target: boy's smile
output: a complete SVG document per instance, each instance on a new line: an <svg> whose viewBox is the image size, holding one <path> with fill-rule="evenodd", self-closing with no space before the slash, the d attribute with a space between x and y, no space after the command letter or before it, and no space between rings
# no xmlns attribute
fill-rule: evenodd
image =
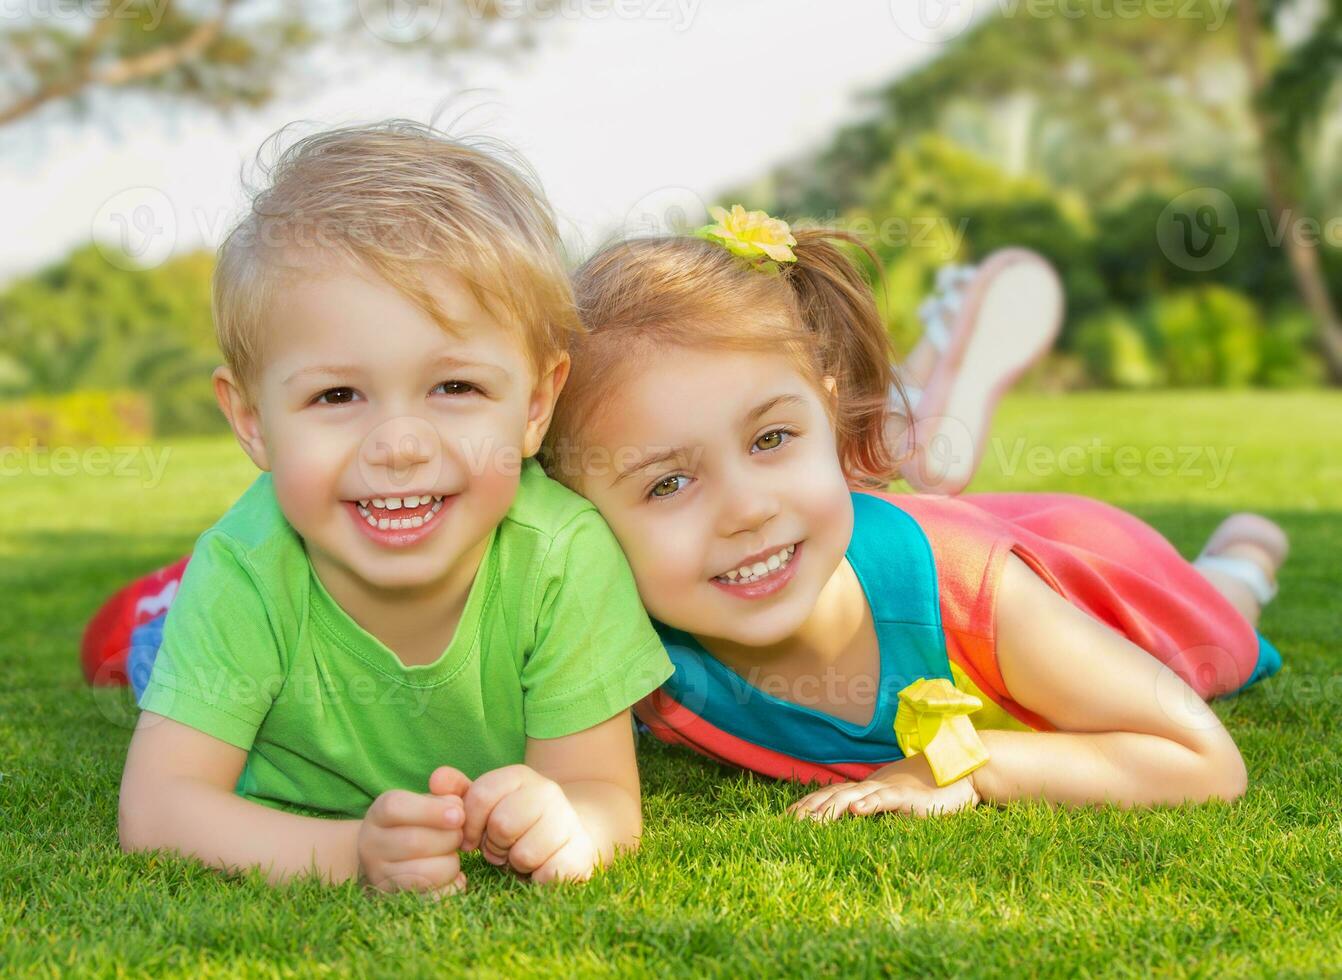
<svg viewBox="0 0 1342 980"><path fill-rule="evenodd" d="M388 547L407 547L420 541L437 528L443 526L443 522L432 522L455 497L425 493L400 496L377 497L345 502L360 529L373 540Z"/></svg>

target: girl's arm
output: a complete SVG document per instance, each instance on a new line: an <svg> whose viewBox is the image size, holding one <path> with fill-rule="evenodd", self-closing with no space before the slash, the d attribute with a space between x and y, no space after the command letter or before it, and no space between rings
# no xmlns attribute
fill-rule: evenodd
<svg viewBox="0 0 1342 980"><path fill-rule="evenodd" d="M559 739L528 739L525 764L506 767L478 777L467 793L463 849L479 848L489 862L507 866L537 882L587 878L596 867L608 864L619 850L636 850L642 827L639 782L629 710L588 729Z"/></svg>
<svg viewBox="0 0 1342 980"><path fill-rule="evenodd" d="M385 890L451 891L461 885L458 858L462 817L460 800L399 791L380 795L363 820L333 820L295 815L248 801L233 793L248 754L228 743L148 710L141 715L130 746L122 782L119 809L119 837L124 851L166 849L190 856L223 870L259 867L273 884L312 872L333 883L363 876L369 883ZM441 776L440 784L458 794L466 790L465 778L458 773L454 788Z"/></svg>
<svg viewBox="0 0 1342 980"><path fill-rule="evenodd" d="M835 784L808 794L789 809L800 818L832 820L845 813L905 812L922 816L954 812L984 800L1000 802L1031 798L1081 806L1111 802L1124 807L1236 798L1244 792L1247 778L1243 759L1214 712L1182 679L1158 660L1057 594L1013 554L1004 572L997 603L999 665L1011 698L1065 731L1051 732L979 731L990 760L964 778L938 787L924 755L918 754L883 767L861 782Z"/></svg>
<svg viewBox="0 0 1342 980"><path fill-rule="evenodd" d="M998 660L1005 684L1013 700L1064 730L1047 733L988 731L980 733L991 759L968 777L982 799L997 802L1034 797L1073 805L1111 802L1125 807L1236 798L1245 791L1248 776L1239 751L1214 712L1182 679L1157 659L1060 596L1013 553L1008 560L998 598Z"/></svg>

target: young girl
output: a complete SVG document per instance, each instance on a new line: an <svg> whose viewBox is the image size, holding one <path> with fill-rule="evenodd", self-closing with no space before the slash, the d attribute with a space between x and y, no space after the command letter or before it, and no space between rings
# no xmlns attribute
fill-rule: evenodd
<svg viewBox="0 0 1342 980"><path fill-rule="evenodd" d="M1280 657L1254 627L1286 551L1286 536L1266 518L1238 514L1220 525L1195 568L1143 521L1098 501L1062 494L893 495L881 492L899 466L886 433L893 376L888 341L867 283L832 232L790 232L784 223L736 208L698 236L635 240L609 247L579 269L575 286L589 334L580 340L544 453L550 472L594 501L618 537L676 668L672 680L638 707L640 716L658 737L771 776L828 784L794 804L796 814L820 818L898 810L923 815L1027 797L1076 804L1148 805L1235 798L1246 788L1245 763L1206 699L1235 692L1280 668Z"/></svg>

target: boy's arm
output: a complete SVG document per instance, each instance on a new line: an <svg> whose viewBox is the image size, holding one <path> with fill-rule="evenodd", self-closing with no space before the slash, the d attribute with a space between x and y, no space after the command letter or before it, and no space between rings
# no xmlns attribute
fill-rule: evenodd
<svg viewBox="0 0 1342 980"><path fill-rule="evenodd" d="M322 820L285 813L240 798L233 791L248 755L243 750L171 719L146 711L141 715L130 746L122 782L119 811L120 840L124 851L164 848L195 857L219 869L261 866L274 883L314 869L329 881L345 881L357 873L356 840L361 820Z"/></svg>
<svg viewBox="0 0 1342 980"><path fill-rule="evenodd" d="M478 777L466 796L465 850L479 847L485 858L542 882L557 879L585 879L595 867L607 865L619 850L635 850L642 830L640 792L629 710L574 735L548 739L528 739L525 764L506 767Z"/></svg>
<svg viewBox="0 0 1342 980"><path fill-rule="evenodd" d="M453 891L462 885L457 853L462 817L459 800L395 791L379 796L364 820L331 820L286 813L240 798L233 791L248 754L235 746L166 717L145 710L141 716L130 745L120 793L119 828L122 850L164 849L179 852L225 870L259 867L273 884L312 872L333 883L360 877L385 890ZM440 782L457 794L465 792L464 776L442 777Z"/></svg>
<svg viewBox="0 0 1342 980"><path fill-rule="evenodd" d="M1073 805L1112 802L1123 806L1166 804L1241 796L1248 778L1240 752L1214 712L1180 677L1150 654L1065 600L1013 554L1007 563L998 600L998 659L1003 678L1014 700L1065 730L1049 733L994 731L980 733L991 759L969 777L984 800L999 801L1040 797Z"/></svg>

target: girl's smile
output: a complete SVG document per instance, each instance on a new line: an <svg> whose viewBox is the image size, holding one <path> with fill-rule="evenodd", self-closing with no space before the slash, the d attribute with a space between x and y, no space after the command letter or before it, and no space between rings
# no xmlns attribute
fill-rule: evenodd
<svg viewBox="0 0 1342 980"><path fill-rule="evenodd" d="M779 592L793 579L800 556L802 542L797 542L780 549L767 551L751 556L743 561L739 566L711 579L712 583L727 594L740 599L761 599Z"/></svg>

